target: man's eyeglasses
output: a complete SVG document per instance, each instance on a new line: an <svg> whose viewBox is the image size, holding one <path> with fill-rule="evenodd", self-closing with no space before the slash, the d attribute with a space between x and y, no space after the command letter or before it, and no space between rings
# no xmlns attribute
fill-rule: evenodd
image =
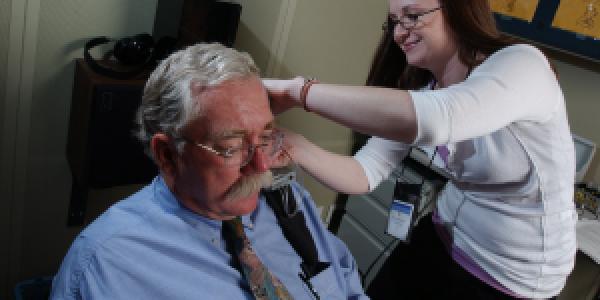
<svg viewBox="0 0 600 300"><path fill-rule="evenodd" d="M426 15L434 12L441 9L444 6L439 6L439 7L424 11L425 12L414 13L410 13L406 14L398 19L393 19L388 16L388 20L383 23L382 28L385 31L390 33L394 31L395 27L399 24L406 30L410 30L414 28L419 24L420 18Z"/></svg>
<svg viewBox="0 0 600 300"><path fill-rule="evenodd" d="M284 134L279 131L274 131L269 134L261 137L261 141L259 144L255 145L248 143L245 139L241 139L241 145L222 147L222 149L215 149L217 146L210 146L185 139L184 140L196 146L220 156L223 157L224 161L227 166L239 166L240 168L246 166L251 161L255 154L256 148L260 148L262 152L270 158L274 158L282 147Z"/></svg>

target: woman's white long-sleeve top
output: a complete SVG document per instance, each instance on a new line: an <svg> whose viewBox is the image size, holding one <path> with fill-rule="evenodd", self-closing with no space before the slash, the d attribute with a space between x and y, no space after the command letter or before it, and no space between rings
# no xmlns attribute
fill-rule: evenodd
<svg viewBox="0 0 600 300"><path fill-rule="evenodd" d="M577 218L573 203L573 190L575 166L574 148L566 113L564 97L555 74L545 56L537 49L528 45L513 45L497 51L472 71L465 81L440 90L423 90L410 92L415 107L418 123L418 134L413 144L417 146L430 146L447 145L449 152L447 168L451 180L440 194L437 203L437 213L453 238L453 245L465 253L498 282L519 295L530 298L545 298L558 295L573 267L576 249L575 226ZM374 137L355 155L367 175L371 189L388 176L408 152L408 145Z"/></svg>

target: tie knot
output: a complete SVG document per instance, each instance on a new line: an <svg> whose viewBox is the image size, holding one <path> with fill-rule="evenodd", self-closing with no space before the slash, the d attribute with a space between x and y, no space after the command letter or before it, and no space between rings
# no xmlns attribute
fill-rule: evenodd
<svg viewBox="0 0 600 300"><path fill-rule="evenodd" d="M242 221L240 216L238 216L232 219L223 221L222 226L224 227L223 230L228 230L232 232L236 237L244 237L245 235Z"/></svg>

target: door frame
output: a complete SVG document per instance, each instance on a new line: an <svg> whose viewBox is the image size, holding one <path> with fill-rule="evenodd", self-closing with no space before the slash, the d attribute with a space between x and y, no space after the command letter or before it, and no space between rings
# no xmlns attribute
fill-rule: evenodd
<svg viewBox="0 0 600 300"><path fill-rule="evenodd" d="M35 72L35 59L37 47L39 16L41 0L13 1L9 0L11 9L10 13L6 77L6 83L3 121L1 145L0 194L4 200L0 202L0 210L3 214L0 220L0 244L4 245L1 253L0 270L4 270L0 275L0 297L11 297L12 290L19 277L20 269L20 256L22 241L22 234L23 214L26 188L32 99L33 95L33 84Z"/></svg>

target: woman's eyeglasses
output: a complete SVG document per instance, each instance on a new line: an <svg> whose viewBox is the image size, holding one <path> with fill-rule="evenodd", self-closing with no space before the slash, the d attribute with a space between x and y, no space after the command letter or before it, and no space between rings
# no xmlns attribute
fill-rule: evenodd
<svg viewBox="0 0 600 300"><path fill-rule="evenodd" d="M424 12L406 14L398 19L394 19L389 17L387 21L382 24L382 29L387 32L393 32L396 26L400 24L404 30L410 30L414 28L418 25L421 18L426 15L434 12L441 9L443 7L439 5L439 7L424 11Z"/></svg>

